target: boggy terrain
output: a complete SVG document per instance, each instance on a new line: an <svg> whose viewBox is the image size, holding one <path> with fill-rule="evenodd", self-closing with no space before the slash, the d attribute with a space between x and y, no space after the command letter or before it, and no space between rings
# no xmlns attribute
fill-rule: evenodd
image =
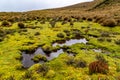
<svg viewBox="0 0 120 80"><path fill-rule="evenodd" d="M0 13L0 51L0 80L119 80L120 78L120 27L119 0L96 0L92 2L83 3L67 7L55 9L36 11L9 13L4 12Z"/></svg>

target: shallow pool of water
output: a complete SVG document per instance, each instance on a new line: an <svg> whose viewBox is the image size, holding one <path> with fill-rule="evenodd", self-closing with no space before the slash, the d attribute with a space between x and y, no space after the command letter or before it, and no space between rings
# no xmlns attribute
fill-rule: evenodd
<svg viewBox="0 0 120 80"><path fill-rule="evenodd" d="M22 58L22 63L25 69L26 68L27 68L33 65L34 64L36 64L32 59L35 55L40 54L44 55L44 57L45 55L48 61L49 61L53 59L58 57L61 53L64 53L63 49L57 50L57 52L53 52L47 55L42 49L43 48L38 48L33 54L29 54L25 52L22 53L23 59ZM39 61L39 63L44 63L44 61Z"/></svg>
<svg viewBox="0 0 120 80"><path fill-rule="evenodd" d="M93 49L94 53L95 52L101 53L103 51L100 49Z"/></svg>
<svg viewBox="0 0 120 80"><path fill-rule="evenodd" d="M64 45L69 46L70 46L77 43L82 43L86 44L88 41L84 38L82 39L76 39L66 40L65 43L55 43L51 46L56 47L58 44L58 46L63 47Z"/></svg>
<svg viewBox="0 0 120 80"><path fill-rule="evenodd" d="M93 49L94 52L106 54L110 54L112 53L106 50L98 49Z"/></svg>
<svg viewBox="0 0 120 80"><path fill-rule="evenodd" d="M37 48L35 52L32 54L31 54L24 52L22 53L23 59L22 58L22 63L25 68L27 68L33 65L34 64L36 63L31 59L36 55L39 54L41 54L45 56L46 56L47 60L49 61L53 59L58 57L61 53L64 53L63 49L60 49L55 52L51 52L50 54L46 54L42 49L40 46L39 48ZM62 47L65 45L68 46L70 46L77 43L82 43L86 44L88 41L84 38L82 39L74 39L68 40L64 43L60 44L61 43L54 43L53 46L54 47L58 45ZM40 61L39 63L44 63L44 61ZM71 56L73 56L73 54L68 54Z"/></svg>

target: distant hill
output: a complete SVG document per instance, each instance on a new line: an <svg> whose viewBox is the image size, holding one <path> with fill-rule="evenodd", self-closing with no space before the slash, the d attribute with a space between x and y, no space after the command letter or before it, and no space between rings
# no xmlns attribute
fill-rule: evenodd
<svg viewBox="0 0 120 80"><path fill-rule="evenodd" d="M80 3L73 5L62 8L63 9L75 9L88 10L102 9L107 9L108 7L112 8L110 7L115 8L116 6L120 6L120 0L93 0L95 1L88 2Z"/></svg>
<svg viewBox="0 0 120 80"><path fill-rule="evenodd" d="M54 18L58 17L67 18L65 17L69 18L73 17L78 18L89 20L95 21L101 23L102 23L102 21L106 19L109 20L111 19L116 21L120 26L120 0L93 0L95 1L80 3L64 7L51 9L40 10L36 10L24 12L17 13L13 12L9 13L0 13L0 20L5 20L9 18L11 19L12 18L20 18L21 20L25 20L30 19L30 20L38 18L49 17L54 17Z"/></svg>

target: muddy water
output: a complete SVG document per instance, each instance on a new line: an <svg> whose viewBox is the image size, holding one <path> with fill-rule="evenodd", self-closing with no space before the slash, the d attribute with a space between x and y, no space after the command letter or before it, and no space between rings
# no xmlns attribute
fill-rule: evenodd
<svg viewBox="0 0 120 80"><path fill-rule="evenodd" d="M68 40L64 43L60 44L61 43L55 43L51 46L56 47L57 45L63 47L64 45L69 46L70 46L77 43L82 43L86 44L88 41L84 38L82 39L74 39Z"/></svg>

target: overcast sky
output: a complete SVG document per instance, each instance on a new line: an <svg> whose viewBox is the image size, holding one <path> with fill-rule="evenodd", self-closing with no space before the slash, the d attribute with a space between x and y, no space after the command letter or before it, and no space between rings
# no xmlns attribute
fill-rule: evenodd
<svg viewBox="0 0 120 80"><path fill-rule="evenodd" d="M6 12L11 11L24 11L37 10L51 8L61 7L74 4L82 2L91 1L93 0L0 0L0 12L4 11L8 11Z"/></svg>

